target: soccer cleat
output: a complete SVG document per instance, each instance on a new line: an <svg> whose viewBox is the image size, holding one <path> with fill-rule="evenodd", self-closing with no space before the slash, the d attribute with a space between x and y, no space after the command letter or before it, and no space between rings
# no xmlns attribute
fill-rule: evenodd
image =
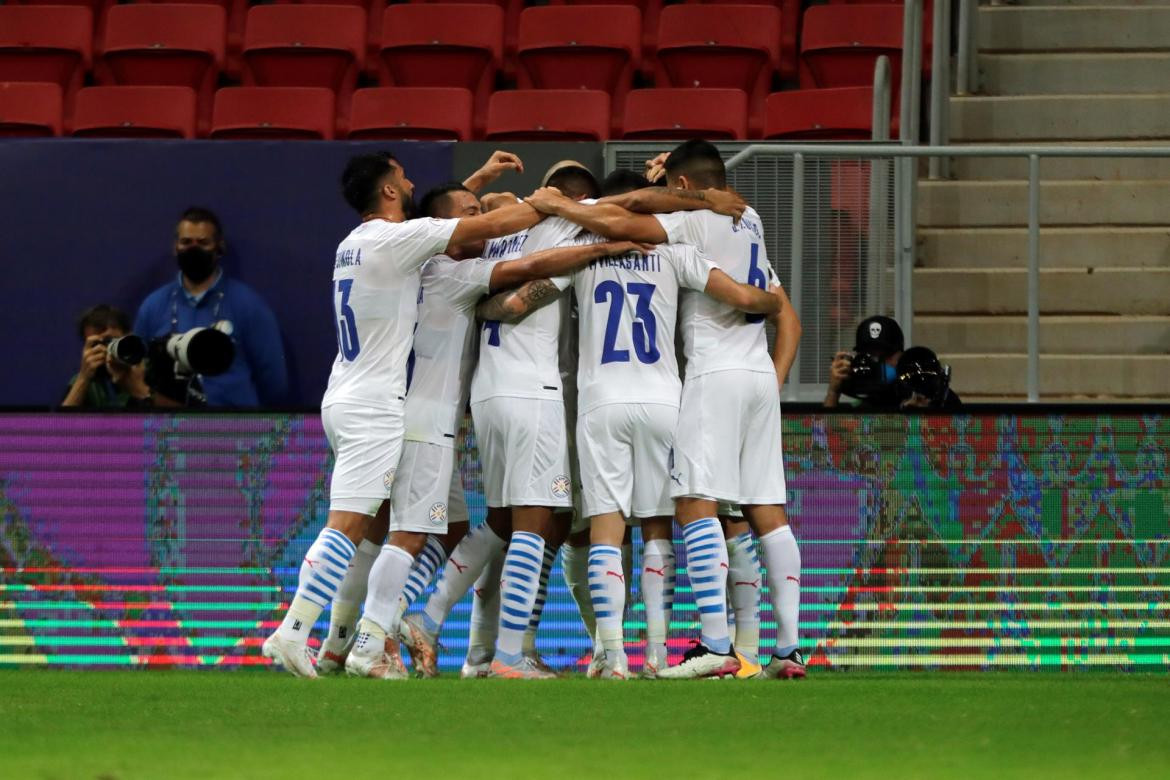
<svg viewBox="0 0 1170 780"><path fill-rule="evenodd" d="M540 655L538 651L534 650L524 653L524 657L530 661L534 667L555 677L559 676L555 669L549 666Z"/></svg>
<svg viewBox="0 0 1170 780"><path fill-rule="evenodd" d="M620 653L611 661L607 661L605 666L600 675L600 679L624 681L629 678L628 660L624 653Z"/></svg>
<svg viewBox="0 0 1170 780"><path fill-rule="evenodd" d="M657 679L659 670L659 667L655 660L647 656L644 661L640 676L642 679L651 680Z"/></svg>
<svg viewBox="0 0 1170 780"><path fill-rule="evenodd" d="M543 671L535 666L531 659L523 656L520 661L513 665L504 663L498 660L493 660L490 669L490 676L494 678L539 680L556 678L556 674Z"/></svg>
<svg viewBox="0 0 1170 780"><path fill-rule="evenodd" d="M359 635L358 640L346 659L345 669L348 676L393 680L408 679L408 674L400 654L399 644L396 638L386 637L379 649L377 640L368 634Z"/></svg>
<svg viewBox="0 0 1170 780"><path fill-rule="evenodd" d="M781 659L773 656L768 666L763 669L763 677L770 679L789 679L802 678L806 676L806 665L799 650L795 650Z"/></svg>
<svg viewBox="0 0 1170 780"><path fill-rule="evenodd" d="M740 667L740 663L733 650L725 654L715 653L700 642L695 641L691 649L686 652L678 665L661 669L657 673L657 679L693 679L734 675Z"/></svg>
<svg viewBox="0 0 1170 780"><path fill-rule="evenodd" d="M491 676L491 662L473 663L466 660L462 666L460 676L464 679L471 679L486 678Z"/></svg>
<svg viewBox="0 0 1170 780"><path fill-rule="evenodd" d="M343 642L338 642L328 639L324 641L319 649L316 660L316 666L319 674L331 674L340 672L344 670L347 657L353 645L353 637Z"/></svg>
<svg viewBox="0 0 1170 780"><path fill-rule="evenodd" d="M763 666L757 662L750 659L742 653L738 651L734 651L736 656L740 662L740 668L734 676L738 679L750 679L763 677Z"/></svg>
<svg viewBox="0 0 1170 780"><path fill-rule="evenodd" d="M419 623L417 617L412 615L402 618L400 622L399 633L400 638L407 646L411 655L412 665L417 676L424 678L438 678L437 659L438 645L436 640L429 635Z"/></svg>
<svg viewBox="0 0 1170 780"><path fill-rule="evenodd" d="M606 654L604 650L599 648L595 648L587 670L587 679L594 679L600 678L603 670L606 664Z"/></svg>
<svg viewBox="0 0 1170 780"><path fill-rule="evenodd" d="M317 673L313 666L312 655L310 650L306 645L281 638L277 633L273 633L265 641L262 646L262 652L263 656L270 659L275 664L283 667L294 676L309 679L316 679Z"/></svg>

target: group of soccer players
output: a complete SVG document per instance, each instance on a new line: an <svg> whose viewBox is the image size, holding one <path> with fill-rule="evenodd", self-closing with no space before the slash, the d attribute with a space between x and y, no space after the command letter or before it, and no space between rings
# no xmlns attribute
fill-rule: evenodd
<svg viewBox="0 0 1170 780"><path fill-rule="evenodd" d="M569 160L550 169L543 187L524 200L498 195L480 201L474 191L522 161L500 152L467 181L427 192L415 215L412 185L398 161L386 153L356 156L342 175L343 194L363 220L337 248L332 289L339 350L322 404L322 420L335 457L328 521L304 558L295 596L279 628L264 643L263 654L299 677L334 671L389 680L408 677L400 646L406 643L417 675L437 676L437 636L452 606L474 589L471 635L463 676L538 679L556 676L535 651L535 636L555 555L562 549L565 578L595 645L589 676L621 680L630 676L622 629L631 579L628 525L640 525L644 543L641 588L648 628L643 676L668 679L719 676L790 678L805 675L798 642L800 555L785 514L779 390L794 358L801 328L768 262L759 216L727 187L723 160L711 143L690 141L646 164L649 178L667 177L667 188L630 173L616 174L600 186L586 168ZM681 525L687 567L702 634L677 665L668 666L666 644L676 565L672 530ZM488 507L487 522L470 530L457 459L456 436L470 402ZM776 651L766 665L758 659L761 557L778 626ZM314 660L307 639L324 608L332 610L329 632ZM404 611L443 569L423 612L404 617ZM775 348L768 350L764 319L776 323ZM686 366L681 380L675 345L676 323ZM734 613L735 647L729 629L728 604Z"/></svg>

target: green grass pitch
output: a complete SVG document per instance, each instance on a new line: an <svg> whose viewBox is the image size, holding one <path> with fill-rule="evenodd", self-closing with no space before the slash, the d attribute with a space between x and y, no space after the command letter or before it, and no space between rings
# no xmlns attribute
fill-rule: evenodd
<svg viewBox="0 0 1170 780"><path fill-rule="evenodd" d="M134 778L463 778L609 778L1012 777L1165 777L1170 775L1170 678L1160 675L1013 673L962 674L820 673L798 682L723 681L609 683L579 679L538 682L442 679L431 681L382 682L336 678L307 683L276 673L0 671L0 777L123 780Z"/></svg>

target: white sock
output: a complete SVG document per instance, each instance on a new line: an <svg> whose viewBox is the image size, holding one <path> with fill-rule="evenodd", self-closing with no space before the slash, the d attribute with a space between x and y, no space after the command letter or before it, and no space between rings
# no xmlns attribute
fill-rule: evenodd
<svg viewBox="0 0 1170 780"><path fill-rule="evenodd" d="M464 596L483 570L491 556L505 547L506 542L495 534L486 523L470 531L458 544L449 557L434 591L427 602L424 614L424 625L433 635L437 635L449 612Z"/></svg>
<svg viewBox="0 0 1170 780"><path fill-rule="evenodd" d="M324 528L306 554L300 570L298 587L289 609L277 631L283 639L306 643L317 619L336 594L348 569L350 561L356 553L356 546L341 532L331 528Z"/></svg>
<svg viewBox="0 0 1170 780"><path fill-rule="evenodd" d="M647 655L658 663L661 669L667 660L666 642L674 593L676 560L672 540L656 539L645 542L643 553L643 570L641 576L641 590L647 625Z"/></svg>
<svg viewBox="0 0 1170 780"><path fill-rule="evenodd" d="M500 588L501 600L499 630L496 659L506 664L518 663L522 654L523 635L528 626L537 595L545 545L544 539L537 534L523 531L513 531L505 558Z"/></svg>
<svg viewBox="0 0 1170 780"><path fill-rule="evenodd" d="M693 522L683 527L684 542L687 555L687 570L701 624L701 641L709 649L718 653L729 653L730 644L726 613L727 553L727 548L718 519L711 517Z"/></svg>
<svg viewBox="0 0 1170 780"><path fill-rule="evenodd" d="M370 571L381 550L380 546L364 538L358 546L336 595L331 604L329 632L326 641L341 646L348 641L356 627L362 602L365 598Z"/></svg>
<svg viewBox="0 0 1170 780"><path fill-rule="evenodd" d="M623 575L625 579L625 604L628 611L631 607L633 602L632 597L633 569L633 548L632 544L623 544L621 548Z"/></svg>
<svg viewBox="0 0 1170 780"><path fill-rule="evenodd" d="M562 563L564 580L577 606L587 634L592 640L596 635L596 624L588 582L588 546L576 547L567 544L562 547Z"/></svg>
<svg viewBox="0 0 1170 780"><path fill-rule="evenodd" d="M785 525L761 537L759 543L768 578L770 600L778 626L776 656L783 658L798 648L801 557L798 546L790 527Z"/></svg>
<svg viewBox="0 0 1170 780"><path fill-rule="evenodd" d="M500 607L500 583L504 560L504 549L499 549L488 562L480 576L474 584L467 657L468 663L473 664L487 663L492 659L498 634Z"/></svg>
<svg viewBox="0 0 1170 780"><path fill-rule="evenodd" d="M558 549L546 544L544 552L536 600L533 607L533 612L523 638L523 654L534 654L536 650L536 637L542 614L547 598L549 580L552 568L555 562Z"/></svg>
<svg viewBox="0 0 1170 780"><path fill-rule="evenodd" d="M396 602L395 614L391 618L396 625L408 609L430 583L439 567L447 560L446 551L438 537L428 534L424 547L415 559L401 595Z"/></svg>
<svg viewBox="0 0 1170 780"><path fill-rule="evenodd" d="M753 662L758 661L760 626L759 602L761 579L759 561L751 534L746 532L727 541L729 563L728 582L728 595L734 614L734 642L736 649Z"/></svg>
<svg viewBox="0 0 1170 780"><path fill-rule="evenodd" d="M624 653L623 630L622 624L625 604L625 585L620 548L609 545L592 544L590 548L589 561L589 584L598 631L603 646L607 653Z"/></svg>
<svg viewBox="0 0 1170 780"><path fill-rule="evenodd" d="M414 558L405 550L394 545L386 544L371 571L369 581L369 589L364 608L364 618L378 625L387 635L394 636L397 631L397 618L400 614L397 609L397 603L414 562Z"/></svg>

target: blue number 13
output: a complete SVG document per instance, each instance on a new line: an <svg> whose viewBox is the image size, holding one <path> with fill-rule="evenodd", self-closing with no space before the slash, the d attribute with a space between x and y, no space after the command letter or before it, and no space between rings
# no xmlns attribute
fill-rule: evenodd
<svg viewBox="0 0 1170 780"><path fill-rule="evenodd" d="M355 314L349 303L353 283L352 279L337 280L334 291L335 329L337 334L339 349L344 360L353 361L360 352L360 345L357 331Z"/></svg>
<svg viewBox="0 0 1170 780"><path fill-rule="evenodd" d="M656 363L660 358L656 340L656 319L651 308L651 301L656 285L645 283L628 283L624 291L620 283L607 279L596 286L594 298L595 303L610 303L604 339L601 363L630 362L629 350L616 350L617 331L621 323L625 291L636 296L632 338L634 351L640 362L647 364Z"/></svg>

